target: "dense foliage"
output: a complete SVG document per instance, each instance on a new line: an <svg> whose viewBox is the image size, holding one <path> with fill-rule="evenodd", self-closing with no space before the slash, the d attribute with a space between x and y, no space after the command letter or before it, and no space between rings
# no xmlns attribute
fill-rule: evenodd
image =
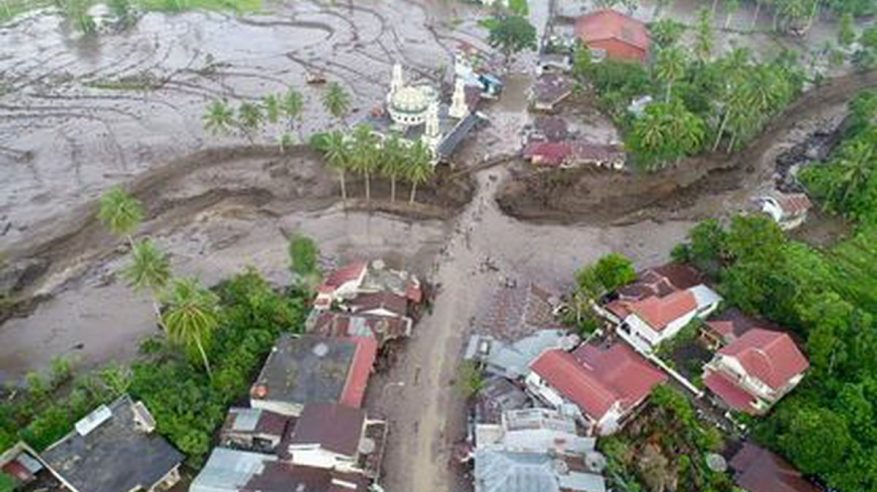
<svg viewBox="0 0 877 492"><path fill-rule="evenodd" d="M71 431L74 423L101 403L105 403L126 392L145 402L156 419L158 431L188 456L191 463L197 465L206 457L213 434L223 420L227 407L244 396L278 335L284 331L295 331L301 327L305 310L305 295L296 292L286 295L277 292L255 271L249 270L225 282L215 289L218 300L218 327L212 335L212 343L205 348L212 365L212 379L201 369L198 357L190 358L169 346L163 338L149 339L143 346L144 356L129 369L113 365L71 380L70 372L60 362L53 372L54 376L49 382L35 375L29 377L29 390L0 404L0 448L5 449L21 438L39 450Z"/></svg>
<svg viewBox="0 0 877 492"><path fill-rule="evenodd" d="M598 95L602 109L612 116L624 134L625 144L632 155L634 164L649 170L659 169L685 156L694 155L709 149L717 150L723 141L728 152L739 147L759 133L770 118L787 106L802 89L805 77L794 56L788 51L771 60L763 62L755 61L747 49L738 48L718 58L712 56L714 37L710 12L703 10L695 27L695 50L691 53L677 43L684 26L671 21L660 21L653 26L657 48L653 65L649 70L635 63L606 60L600 63L590 63L583 47L579 47L575 55L574 73L581 81L590 83ZM627 109L633 100L649 95L653 100L638 117Z"/></svg>
<svg viewBox="0 0 877 492"><path fill-rule="evenodd" d="M844 141L838 150L832 154L828 162L821 165L812 165L802 170L800 178L809 191L822 205L824 209L844 216L866 226L877 226L877 122L877 91L868 91L860 94L851 104L850 127Z"/></svg>
<svg viewBox="0 0 877 492"><path fill-rule="evenodd" d="M512 54L525 50L532 50L537 48L537 33L535 27L525 18L519 15L509 15L489 19L482 24L487 28L489 33L488 42L492 47L497 48L504 54L507 61Z"/></svg>
<svg viewBox="0 0 877 492"><path fill-rule="evenodd" d="M719 451L723 444L721 435L716 428L701 423L697 417L693 406L686 397L668 385L655 388L650 398L651 405L641 416L629 423L622 433L600 440L599 445L608 460L607 475L619 491L640 492L644 490L673 490L689 492L731 492L734 488L727 474L709 470L706 465L705 454Z"/></svg>
<svg viewBox="0 0 877 492"><path fill-rule="evenodd" d="M674 250L675 259L689 261L715 274L727 302L753 314L759 314L790 328L804 341L811 368L800 386L781 401L767 418L757 424L755 435L759 441L788 458L805 473L817 475L840 491L877 490L877 431L874 424L877 416L877 333L877 231L864 228L853 238L825 251L818 251L804 244L787 239L771 220L758 216L738 216L725 229L713 220L695 226L690 236L690 243Z"/></svg>

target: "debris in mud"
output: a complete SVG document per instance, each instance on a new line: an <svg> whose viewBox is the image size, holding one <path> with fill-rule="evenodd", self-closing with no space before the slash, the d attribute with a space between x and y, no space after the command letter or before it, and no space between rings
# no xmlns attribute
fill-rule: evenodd
<svg viewBox="0 0 877 492"><path fill-rule="evenodd" d="M49 265L48 260L41 258L28 258L13 263L4 267L0 271L0 293L9 293L21 291L27 285L45 272Z"/></svg>
<svg viewBox="0 0 877 492"><path fill-rule="evenodd" d="M816 130L807 135L805 140L794 145L776 158L775 171L775 185L778 190L785 193L804 192L802 187L797 181L796 177L799 169L803 166L826 159L831 152L836 146L840 140L844 124L834 124L828 120L819 124Z"/></svg>

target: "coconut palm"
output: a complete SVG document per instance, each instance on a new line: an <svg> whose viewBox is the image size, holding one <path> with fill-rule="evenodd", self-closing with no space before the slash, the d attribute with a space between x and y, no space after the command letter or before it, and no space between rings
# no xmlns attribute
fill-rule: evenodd
<svg viewBox="0 0 877 492"><path fill-rule="evenodd" d="M303 140L301 132L301 119L304 106L302 94L292 88L291 87L281 99L280 104L280 108L283 114L287 117L289 129L291 130L295 127L297 130L300 141Z"/></svg>
<svg viewBox="0 0 877 492"><path fill-rule="evenodd" d="M665 101L669 102L671 95L673 83L684 75L687 63L685 54L678 46L671 46L663 49L659 52L656 64L656 77L666 85L666 92Z"/></svg>
<svg viewBox="0 0 877 492"><path fill-rule="evenodd" d="M391 187L391 202L395 202L396 198L396 186L398 178L404 174L406 163L405 161L407 150L397 134L393 133L384 142L381 155L381 170L384 175L389 178Z"/></svg>
<svg viewBox="0 0 877 492"><path fill-rule="evenodd" d="M100 200L98 215L99 220L107 227L112 234L126 239L131 247L135 247L132 235L142 221L144 216L142 204L128 193L120 186L115 186L103 195Z"/></svg>
<svg viewBox="0 0 877 492"><path fill-rule="evenodd" d="M273 124L278 122L281 113L279 99L275 94L270 94L263 97L262 104L265 114L265 118L268 122Z"/></svg>
<svg viewBox="0 0 877 492"><path fill-rule="evenodd" d="M378 140L376 136L368 125L361 124L355 128L352 136L353 140L353 150L350 162L351 166L354 171L363 175L365 179L365 187L366 203L370 202L370 176L376 170L378 162Z"/></svg>
<svg viewBox="0 0 877 492"><path fill-rule="evenodd" d="M713 29L713 13L706 8L702 8L699 13L696 29L695 43L694 50L698 58L702 62L707 61L711 56L715 43L715 37Z"/></svg>
<svg viewBox="0 0 877 492"><path fill-rule="evenodd" d="M832 193L835 197L834 202L839 203L847 202L851 195L862 188L869 180L877 164L877 152L875 152L875 146L863 140L858 140L842 148L837 164L841 170L841 177Z"/></svg>
<svg viewBox="0 0 877 492"><path fill-rule="evenodd" d="M326 148L325 153L325 158L330 167L334 169L338 172L341 186L342 201L346 204L347 195L346 188L345 175L350 166L350 147L343 133L339 131L335 131L330 133L326 136L325 143Z"/></svg>
<svg viewBox="0 0 877 492"><path fill-rule="evenodd" d="M347 127L344 117L350 108L350 97L340 84L336 82L332 82L328 86L327 90L323 97L323 106L329 113Z"/></svg>
<svg viewBox="0 0 877 492"><path fill-rule="evenodd" d="M703 121L700 117L689 111L685 107L681 102L677 101L671 109L670 114L667 120L668 123L667 134L671 138L675 148L673 150L676 155L677 160L683 156L697 153L703 146L704 141L706 134L706 129Z"/></svg>
<svg viewBox="0 0 877 492"><path fill-rule="evenodd" d="M128 280L129 284L136 291L149 290L153 298L153 308L159 324L163 327L159 302L159 295L164 290L171 278L171 270L170 263L166 255L154 245L152 241L147 238L136 243L132 250L132 261L122 272L124 277Z"/></svg>
<svg viewBox="0 0 877 492"><path fill-rule="evenodd" d="M208 106L206 111L202 118L203 122L204 128L214 134L227 134L234 125L234 111L229 107L225 101L219 100L215 100Z"/></svg>
<svg viewBox="0 0 877 492"><path fill-rule="evenodd" d="M197 354L201 359L208 376L212 378L212 375L206 349L209 345L214 331L218 325L218 298L215 294L201 286L196 279L186 278L174 279L166 294L167 309L162 317L168 338L173 343L183 347L191 354Z"/></svg>
<svg viewBox="0 0 877 492"><path fill-rule="evenodd" d="M258 131L264 121L264 115L261 108L256 104L244 102L238 106L238 123L240 128L251 143L254 143L254 133Z"/></svg>
<svg viewBox="0 0 877 492"><path fill-rule="evenodd" d="M416 197L417 186L426 182L433 174L435 170L432 161L432 152L420 141L418 141L409 148L406 170L406 178L411 184L411 191L409 199L409 203L414 204Z"/></svg>

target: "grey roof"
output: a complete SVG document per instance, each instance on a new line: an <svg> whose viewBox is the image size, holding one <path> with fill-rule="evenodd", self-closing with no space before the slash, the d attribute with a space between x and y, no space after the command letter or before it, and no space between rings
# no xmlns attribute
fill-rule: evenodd
<svg viewBox="0 0 877 492"><path fill-rule="evenodd" d="M147 433L137 425L131 398L126 395L108 405L111 416L84 435L75 430L40 454L41 458L53 472L80 492L125 492L141 487L148 489L181 463L185 457L156 432Z"/></svg>
<svg viewBox="0 0 877 492"><path fill-rule="evenodd" d="M489 337L474 335L470 339L466 352L465 357L470 358L478 358L486 364L486 371L493 374L513 379L526 375L529 371L529 364L546 350L560 347L566 335L565 330L555 329L540 330L533 334L510 344ZM476 348L483 341L489 342L490 348L486 356L481 357Z"/></svg>
<svg viewBox="0 0 877 492"><path fill-rule="evenodd" d="M475 127L482 119L476 112L470 112L467 116L458 122L453 128L443 139L438 146L437 151L439 158L446 159L451 155L465 138Z"/></svg>
<svg viewBox="0 0 877 492"><path fill-rule="evenodd" d="M299 337L285 334L280 337L268 358L256 383L257 386L263 386L268 390L264 399L299 404L314 402L334 402L339 400L343 392L349 370L355 355L357 345L354 341L336 338L329 338L306 335Z"/></svg>
<svg viewBox="0 0 877 492"><path fill-rule="evenodd" d="M189 492L236 492L244 488L253 476L260 474L264 470L266 463L278 460L274 456L257 453L221 448L215 448L211 454L207 462L190 486Z"/></svg>
<svg viewBox="0 0 877 492"><path fill-rule="evenodd" d="M529 407L531 404L531 400L523 388L502 377L489 377L479 392L475 407L475 414L477 423L499 423L504 411Z"/></svg>
<svg viewBox="0 0 877 492"><path fill-rule="evenodd" d="M593 474L571 471L563 460L559 460L542 453L520 453L477 449L475 453L475 463L474 478L475 492L557 492L564 491L587 492L605 492L605 484L602 477Z"/></svg>
<svg viewBox="0 0 877 492"><path fill-rule="evenodd" d="M262 409L254 408L233 408L229 410L229 414L234 414L235 417L230 430L237 431L251 432L256 430L256 427L262 414Z"/></svg>
<svg viewBox="0 0 877 492"><path fill-rule="evenodd" d="M566 455L583 455L595 449L596 438L579 436L574 419L555 410L540 408L531 408L507 411L503 414L501 424L477 424L475 433L477 448L519 452L551 454L555 456Z"/></svg>

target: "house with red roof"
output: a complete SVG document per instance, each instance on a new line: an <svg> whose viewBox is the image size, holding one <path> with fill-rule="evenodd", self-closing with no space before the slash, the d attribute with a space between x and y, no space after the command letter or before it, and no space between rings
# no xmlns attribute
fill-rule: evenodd
<svg viewBox="0 0 877 492"><path fill-rule="evenodd" d="M747 492L821 492L821 488L806 480L801 473L783 458L767 450L748 442L732 457L729 464L734 473L734 482L741 489Z"/></svg>
<svg viewBox="0 0 877 492"><path fill-rule="evenodd" d="M614 10L606 8L590 13L578 18L575 25L575 35L580 40L591 50L593 59L597 61L607 58L615 60L638 62L643 63L648 60L650 44L648 28L644 23Z"/></svg>
<svg viewBox="0 0 877 492"><path fill-rule="evenodd" d="M640 273L636 282L618 289L616 299L608 303L601 312L608 318L618 324L617 334L639 351L650 352L661 343L674 337L684 327L697 318L704 319L717 309L722 299L718 294L703 283L705 279L697 270L687 265L671 264L646 270Z"/></svg>
<svg viewBox="0 0 877 492"><path fill-rule="evenodd" d="M559 410L569 410L576 414L579 420L594 433L608 435L618 430L628 415L647 398L653 388L667 380L667 376L622 342L606 348L583 344L571 353L560 349L554 349L543 352L530 366L530 372L524 380L528 390L545 403Z"/></svg>
<svg viewBox="0 0 877 492"><path fill-rule="evenodd" d="M377 354L378 343L374 337L359 337L333 338L310 335L298 336L284 333L275 344L250 392L250 406L287 416L298 417L307 403L326 402L338 403L357 408L361 406Z"/></svg>
<svg viewBox="0 0 877 492"><path fill-rule="evenodd" d="M704 368L704 384L726 405L732 409L752 415L764 414L775 403L799 384L809 366L809 362L788 334L754 327L717 352L714 357Z"/></svg>
<svg viewBox="0 0 877 492"><path fill-rule="evenodd" d="M333 301L346 295L354 296L362 284L367 272L367 263L363 261L358 261L343 266L329 273L321 284L317 288L317 296L314 302L314 308L324 310L330 308Z"/></svg>
<svg viewBox="0 0 877 492"><path fill-rule="evenodd" d="M761 206L761 211L769 216L784 230L788 230L796 228L805 222L807 218L808 212L812 207L812 203L805 193L791 193L787 194L777 192L759 197L755 201Z"/></svg>
<svg viewBox="0 0 877 492"><path fill-rule="evenodd" d="M420 281L415 275L405 271L388 268L382 260L374 260L370 262L360 261L354 262L341 267L328 274L323 282L317 289L317 296L314 302L314 309L319 310L329 310L334 302L344 303L360 296L375 294L389 294L403 299L407 302L417 304L423 301L423 293ZM400 314L405 316L405 310Z"/></svg>

